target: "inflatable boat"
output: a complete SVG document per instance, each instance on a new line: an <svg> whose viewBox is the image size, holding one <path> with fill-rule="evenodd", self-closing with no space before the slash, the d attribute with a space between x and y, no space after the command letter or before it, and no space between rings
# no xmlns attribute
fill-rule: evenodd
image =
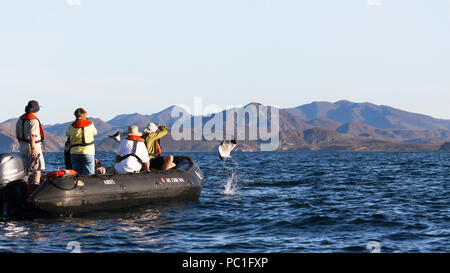
<svg viewBox="0 0 450 273"><path fill-rule="evenodd" d="M29 211L41 211L53 216L70 216L86 214L102 211L135 207L155 202L168 201L198 201L205 179L198 165L193 162L190 158L182 156L175 157L176 168L166 171L151 170L149 173L145 172L128 174L100 175L93 175L89 176L79 175L72 171L59 171L46 173L42 182L36 189L30 189L23 180L24 173L20 159L16 154L1 154L0 159L0 206L4 217L16 216Z"/></svg>

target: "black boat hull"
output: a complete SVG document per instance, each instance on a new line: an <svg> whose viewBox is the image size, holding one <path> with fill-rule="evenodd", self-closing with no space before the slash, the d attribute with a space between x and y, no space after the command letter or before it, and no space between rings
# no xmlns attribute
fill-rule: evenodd
<svg viewBox="0 0 450 273"><path fill-rule="evenodd" d="M83 176L76 176L66 175L59 177L50 179L42 183L29 199L31 206L38 208L54 216L70 216L102 211L140 206L154 202L167 201L196 201L198 200L205 181L202 173L197 165L191 161L190 167L185 170L176 169L167 171L157 171L153 170L149 173Z"/></svg>

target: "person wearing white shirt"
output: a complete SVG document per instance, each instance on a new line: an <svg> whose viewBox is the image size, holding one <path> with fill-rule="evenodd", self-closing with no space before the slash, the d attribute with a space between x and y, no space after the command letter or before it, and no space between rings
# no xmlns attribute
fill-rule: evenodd
<svg viewBox="0 0 450 273"><path fill-rule="evenodd" d="M143 169L148 172L150 172L149 156L143 138L141 138L142 134L138 130L138 126L130 126L128 129L128 137L122 141L116 155L116 163L114 167L115 171L120 174L140 172L142 168Z"/></svg>

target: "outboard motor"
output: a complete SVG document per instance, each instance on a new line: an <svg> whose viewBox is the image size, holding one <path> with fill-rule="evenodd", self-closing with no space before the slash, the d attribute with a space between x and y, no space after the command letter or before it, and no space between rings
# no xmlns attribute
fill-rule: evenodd
<svg viewBox="0 0 450 273"><path fill-rule="evenodd" d="M0 214L1 218L7 218L14 215L21 209L25 207L27 198L26 183L24 182L24 178L27 174L23 166L21 158L15 154L10 153L6 154L0 154Z"/></svg>
<svg viewBox="0 0 450 273"><path fill-rule="evenodd" d="M0 154L0 188L4 187L9 183L18 180L23 180L26 175L26 173L21 159L18 155L9 153L11 154Z"/></svg>

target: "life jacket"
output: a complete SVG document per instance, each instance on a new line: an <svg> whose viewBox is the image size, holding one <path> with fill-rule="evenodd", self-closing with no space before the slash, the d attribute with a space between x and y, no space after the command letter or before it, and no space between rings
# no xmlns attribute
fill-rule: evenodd
<svg viewBox="0 0 450 273"><path fill-rule="evenodd" d="M121 162L131 156L135 157L142 166L143 162L141 158L138 158L140 157L136 155L137 146L138 142L142 142L146 141L142 138L138 136L128 136L127 139L133 141L133 149L132 153L126 155L122 157L121 157L119 162Z"/></svg>
<svg viewBox="0 0 450 273"><path fill-rule="evenodd" d="M95 143L93 142L88 143L86 142L85 131L85 127L91 126L92 122L86 119L79 119L72 123L72 126L75 128L79 128L81 131L81 143L75 144L72 143L72 141L77 141L77 143L79 139L75 139L75 140L72 139L70 140L71 144L71 148L76 147L83 146L81 147L92 145Z"/></svg>
<svg viewBox="0 0 450 273"><path fill-rule="evenodd" d="M156 142L156 148L158 156L161 156L162 152L160 144L160 140L159 138Z"/></svg>
<svg viewBox="0 0 450 273"><path fill-rule="evenodd" d="M155 142L156 149L156 153L149 153L149 156L153 156L157 157L161 156L162 152L162 150L160 144L160 140L162 139L157 139ZM144 138L150 134L151 133L145 133L143 136Z"/></svg>
<svg viewBox="0 0 450 273"><path fill-rule="evenodd" d="M31 113L24 113L20 118L20 119L22 123L22 135L17 134L16 138L17 136L18 141L23 142L31 143L31 140L27 139L25 135L25 121L28 120L36 119L38 121L39 125L40 134L41 140L36 141L35 143L39 143L44 141L45 137L45 133L43 129L42 125L38 118L37 118L35 114Z"/></svg>
<svg viewBox="0 0 450 273"><path fill-rule="evenodd" d="M79 174L76 171L72 170L65 170L63 171L55 171L47 172L46 177L47 178L51 178L60 177L66 175L71 175L75 176Z"/></svg>
<svg viewBox="0 0 450 273"><path fill-rule="evenodd" d="M136 136L129 136L125 139L136 141L143 142L145 141L142 137Z"/></svg>

